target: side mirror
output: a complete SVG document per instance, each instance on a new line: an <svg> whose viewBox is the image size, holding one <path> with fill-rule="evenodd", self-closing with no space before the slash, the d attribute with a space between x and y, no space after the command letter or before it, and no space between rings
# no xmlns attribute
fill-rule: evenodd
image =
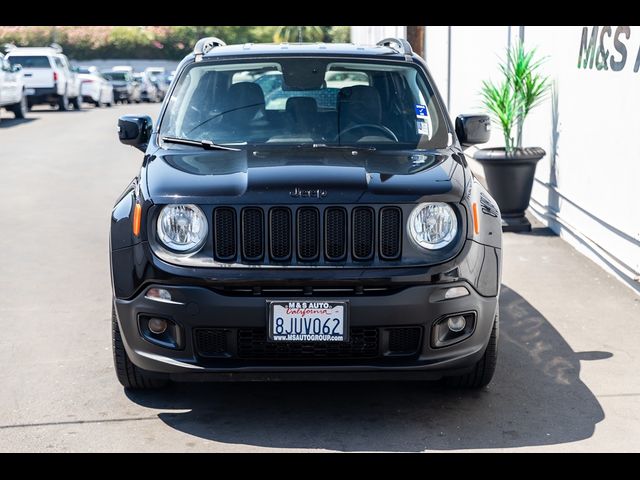
<svg viewBox="0 0 640 480"><path fill-rule="evenodd" d="M489 116L483 115L463 114L456 117L455 128L456 134L463 148L466 148L478 144L482 144L489 141L491 132L491 124Z"/></svg>
<svg viewBox="0 0 640 480"><path fill-rule="evenodd" d="M22 70L22 66L20 64L16 64L11 67L11 72L16 73L21 71Z"/></svg>
<svg viewBox="0 0 640 480"><path fill-rule="evenodd" d="M152 128L152 119L148 116L139 116L127 115L119 118L118 123L118 133L120 141L122 144L133 146L144 152L146 149L151 136Z"/></svg>

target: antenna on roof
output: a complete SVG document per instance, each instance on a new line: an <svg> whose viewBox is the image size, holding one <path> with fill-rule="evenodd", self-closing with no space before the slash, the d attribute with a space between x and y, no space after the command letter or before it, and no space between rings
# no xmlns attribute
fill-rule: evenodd
<svg viewBox="0 0 640 480"><path fill-rule="evenodd" d="M63 50L62 46L57 43L51 43L49 47L55 50L59 53L62 53L63 51Z"/></svg>

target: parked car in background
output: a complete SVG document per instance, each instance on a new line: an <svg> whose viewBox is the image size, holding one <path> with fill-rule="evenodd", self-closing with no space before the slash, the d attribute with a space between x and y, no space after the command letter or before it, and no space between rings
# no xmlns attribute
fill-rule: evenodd
<svg viewBox="0 0 640 480"><path fill-rule="evenodd" d="M328 72L325 77L326 87L329 88L337 88L339 89L359 85L368 85L369 80L365 74L361 72Z"/></svg>
<svg viewBox="0 0 640 480"><path fill-rule="evenodd" d="M161 94L158 89L154 82L144 73L134 73L134 78L140 85L140 97L141 101L154 103L161 101Z"/></svg>
<svg viewBox="0 0 640 480"><path fill-rule="evenodd" d="M0 52L0 107L12 112L18 119L24 118L27 110L23 73L21 65L11 65Z"/></svg>
<svg viewBox="0 0 640 480"><path fill-rule="evenodd" d="M23 70L28 107L40 104L49 104L58 108L63 111L68 110L70 105L78 111L81 107L80 79L71 69L68 58L62 52L62 48L56 47L20 47L12 48L6 55L7 60L13 65L21 65Z"/></svg>
<svg viewBox="0 0 640 480"><path fill-rule="evenodd" d="M129 66L114 66L113 68L112 66L112 71L127 72L131 74L135 73L133 67Z"/></svg>
<svg viewBox="0 0 640 480"><path fill-rule="evenodd" d="M81 91L83 101L94 104L98 108L104 105L111 107L114 102L114 89L109 80L100 73L96 67L91 66L89 67L78 67L77 71L81 81Z"/></svg>
<svg viewBox="0 0 640 480"><path fill-rule="evenodd" d="M167 79L170 85L173 80L174 80L176 74L176 70L172 70L174 71L171 71L167 78Z"/></svg>
<svg viewBox="0 0 640 480"><path fill-rule="evenodd" d="M145 69L144 73L149 79L156 87L158 91L160 97L160 101L162 101L167 93L170 82L167 81L167 76L163 67L149 67Z"/></svg>
<svg viewBox="0 0 640 480"><path fill-rule="evenodd" d="M139 103L140 101L140 83L135 80L132 73L125 71L110 70L112 71L102 71L103 76L111 83L114 91L114 102Z"/></svg>

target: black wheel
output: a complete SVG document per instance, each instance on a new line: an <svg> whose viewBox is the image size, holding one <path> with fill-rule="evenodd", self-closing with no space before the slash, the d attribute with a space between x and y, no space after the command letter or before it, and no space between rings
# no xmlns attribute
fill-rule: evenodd
<svg viewBox="0 0 640 480"><path fill-rule="evenodd" d="M156 389L164 387L169 383L167 379L152 377L147 374L134 365L129 359L124 347L114 306L112 304L112 345L115 369L117 377L122 386L128 389L136 390L149 389Z"/></svg>
<svg viewBox="0 0 640 480"><path fill-rule="evenodd" d="M58 109L61 111L65 111L69 110L69 99L66 92L63 95L58 98Z"/></svg>
<svg viewBox="0 0 640 480"><path fill-rule="evenodd" d="M487 386L492 380L495 370L497 362L499 327L499 315L496 315L487 347L483 356L469 373L463 375L447 377L444 382L451 387L459 388L478 389Z"/></svg>
<svg viewBox="0 0 640 480"><path fill-rule="evenodd" d="M10 109L13 112L16 119L24 119L27 111L28 111L27 100L25 96L23 96L20 102L17 103L11 106Z"/></svg>
<svg viewBox="0 0 640 480"><path fill-rule="evenodd" d="M81 110L82 104L81 106L82 100L82 99L81 95L77 95L71 102L72 107L73 105L74 110L78 111Z"/></svg>
<svg viewBox="0 0 640 480"><path fill-rule="evenodd" d="M97 99L99 100L93 102L96 108L100 108L102 106L102 102L101 104L100 99Z"/></svg>

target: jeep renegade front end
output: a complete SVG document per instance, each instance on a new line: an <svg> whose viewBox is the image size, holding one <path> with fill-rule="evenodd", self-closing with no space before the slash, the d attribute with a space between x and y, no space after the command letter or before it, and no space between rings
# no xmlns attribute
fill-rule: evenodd
<svg viewBox="0 0 640 480"><path fill-rule="evenodd" d="M179 66L155 127L149 117L124 116L119 121L120 140L145 152L140 172L120 197L112 211L110 248L113 295L113 348L118 379L127 388L155 388L170 380L281 379L441 379L458 386L481 387L490 381L496 365L501 264L501 221L497 205L469 170L462 148L489 140L489 119L482 115L462 115L453 125L423 60L401 39L387 39L372 47L341 44L226 45L216 38L202 39Z"/></svg>

